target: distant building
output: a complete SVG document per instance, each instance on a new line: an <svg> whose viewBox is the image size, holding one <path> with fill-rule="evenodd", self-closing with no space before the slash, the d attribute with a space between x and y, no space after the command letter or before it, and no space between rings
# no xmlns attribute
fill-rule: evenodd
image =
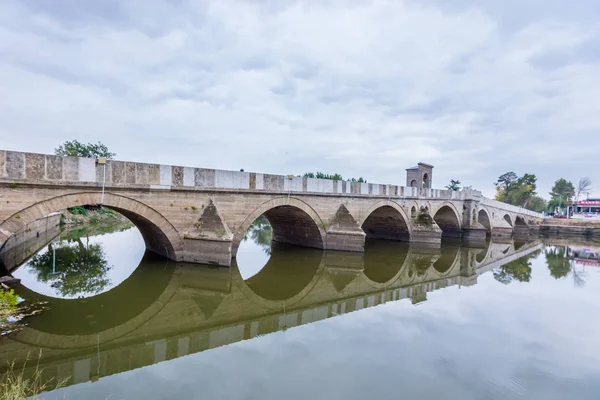
<svg viewBox="0 0 600 400"><path fill-rule="evenodd" d="M409 187L428 188L428 189L432 187L432 171L434 167L431 165L420 162L419 161L418 165L407 169L407 177L406 186Z"/></svg>
<svg viewBox="0 0 600 400"><path fill-rule="evenodd" d="M593 214L600 215L600 199L588 199L584 200L581 200L573 205L575 213L580 214Z"/></svg>

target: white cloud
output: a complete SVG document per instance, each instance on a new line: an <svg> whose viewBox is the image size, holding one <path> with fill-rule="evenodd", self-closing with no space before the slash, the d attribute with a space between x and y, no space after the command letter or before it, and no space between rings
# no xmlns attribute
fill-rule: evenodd
<svg viewBox="0 0 600 400"><path fill-rule="evenodd" d="M0 148L50 153L62 141L76 138L104 142L123 159L280 173L300 173L315 169L368 178L372 182L403 183L404 169L422 160L436 165L435 187L442 187L452 177L492 194L492 181L508 170L538 174L541 193L545 195L555 179L563 176L576 181L584 172L600 183L600 174L590 171L588 159L600 150L596 142L600 119L594 99L600 88L600 50L592 44L598 40L597 6L593 3L567 4L534 2L541 10L535 13L516 2L500 8L492 2L447 2L382 1L307 1L303 2L217 1L87 2L67 0L52 2L26 1L0 5Z"/></svg>

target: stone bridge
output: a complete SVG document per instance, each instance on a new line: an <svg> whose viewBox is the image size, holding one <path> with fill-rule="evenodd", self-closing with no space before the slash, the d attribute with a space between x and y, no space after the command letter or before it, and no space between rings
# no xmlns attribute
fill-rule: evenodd
<svg viewBox="0 0 600 400"><path fill-rule="evenodd" d="M415 245L405 246L389 245L387 251L357 253L310 250L274 251L266 266L255 276L243 280L233 259L233 268L214 268L172 263L165 267L165 260L148 253L138 269L123 283L108 292L86 299L53 300L51 309L29 319L24 330L4 339L0 347L0 360L21 362L38 354L42 350L40 363L45 379L53 378L75 384L263 335L389 302L405 299L414 303L425 301L429 292L452 286L472 286L481 273L541 250L544 246L539 242L491 242L486 247L444 246L440 249ZM294 268L297 272L293 281L276 272L282 268ZM30 299L36 298L36 294L21 286L18 293ZM126 305L122 301L124 293L137 293ZM36 366L32 364L25 374L33 374Z"/></svg>
<svg viewBox="0 0 600 400"><path fill-rule="evenodd" d="M322 249L362 252L366 238L440 244L442 237L461 238L471 243L484 243L486 236L510 238L513 234L526 234L542 220L543 215L482 197L480 192L470 190L454 191L381 184L315 179L289 175L277 175L108 160L67 157L0 150L0 251L10 237L27 229L29 224L52 213L79 205L103 205L122 213L140 229L149 250L176 261L230 265L244 234L255 219L264 213L272 225L274 241Z"/></svg>

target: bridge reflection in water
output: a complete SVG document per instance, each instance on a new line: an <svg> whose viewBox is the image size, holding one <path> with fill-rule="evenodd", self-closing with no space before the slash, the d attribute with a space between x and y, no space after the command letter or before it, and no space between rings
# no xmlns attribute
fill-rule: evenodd
<svg viewBox="0 0 600 400"><path fill-rule="evenodd" d="M137 270L119 286L107 292L85 299L51 299L51 310L28 319L28 326L0 344L0 359L21 362L42 350L40 365L46 379L66 380L69 385L88 381L286 329L389 302L407 299L415 304L426 300L427 293L450 286L467 286L475 284L480 274L541 250L543 245L539 242L519 243L490 243L484 248L449 246L433 248L374 242L368 244L365 253L348 253L290 248L274 248L267 264L260 272L244 281L236 264L230 268L177 264L147 253ZM17 290L23 297L47 299L20 286ZM25 373L34 373L32 367Z"/></svg>

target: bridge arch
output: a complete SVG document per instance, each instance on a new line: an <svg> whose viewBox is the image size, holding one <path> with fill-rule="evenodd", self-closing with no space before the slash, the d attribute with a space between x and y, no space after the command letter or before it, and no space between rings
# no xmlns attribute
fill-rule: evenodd
<svg viewBox="0 0 600 400"><path fill-rule="evenodd" d="M232 255L235 257L240 244L246 232L253 222L259 217L264 214L271 224L273 231L273 241L278 242L298 245L315 248L324 249L326 233L322 219L312 207L300 199L292 197L277 197L262 204L250 213L238 228L233 238L232 249Z"/></svg>
<svg viewBox="0 0 600 400"><path fill-rule="evenodd" d="M486 228L487 234L488 236L491 235L492 229L493 229L492 224L492 218L490 218L490 214L488 212L485 208L481 208L478 213L477 216L477 222Z"/></svg>
<svg viewBox="0 0 600 400"><path fill-rule="evenodd" d="M409 222L409 217L401 206L394 202L389 200L385 200L377 203L370 208L364 215L364 219L358 222L368 238L384 240L405 241L410 241L411 234L411 230Z"/></svg>
<svg viewBox="0 0 600 400"><path fill-rule="evenodd" d="M103 206L115 210L130 220L139 230L145 242L147 249L162 256L178 261L182 259L183 241L174 227L166 218L153 208L139 201L123 196L107 192L104 196ZM101 203L101 192L79 192L54 197L33 204L13 214L0 224L0 231L10 236L36 220L56 212L62 211L75 206L92 205L97 205ZM1 249L5 242L0 245Z"/></svg>
<svg viewBox="0 0 600 400"><path fill-rule="evenodd" d="M460 238L461 234L461 222L460 214L456 208L452 203L446 202L442 204L433 215L433 219L442 231L442 237L456 237Z"/></svg>
<svg viewBox="0 0 600 400"><path fill-rule="evenodd" d="M508 213L503 216L504 221L505 221L512 227L513 227L513 223L511 218L509 214Z"/></svg>

